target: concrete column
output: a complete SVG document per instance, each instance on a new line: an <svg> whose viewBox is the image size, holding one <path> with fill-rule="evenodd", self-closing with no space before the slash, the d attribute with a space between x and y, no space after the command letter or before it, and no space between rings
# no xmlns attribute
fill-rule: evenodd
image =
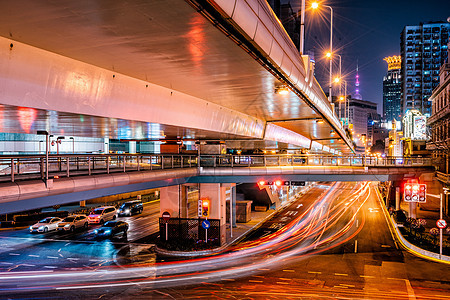
<svg viewBox="0 0 450 300"><path fill-rule="evenodd" d="M133 154L136 153L136 141L130 141L129 144L129 153Z"/></svg>
<svg viewBox="0 0 450 300"><path fill-rule="evenodd" d="M180 218L188 218L188 186L184 185L180 185L180 198L181 214Z"/></svg>
<svg viewBox="0 0 450 300"><path fill-rule="evenodd" d="M104 153L109 153L109 138L104 138Z"/></svg>
<svg viewBox="0 0 450 300"><path fill-rule="evenodd" d="M180 194L180 189L178 185L174 185L176 186L172 186L164 187L160 188L160 215L161 217L162 213L166 211L170 213L171 217L175 218L179 218L180 217L179 213L181 209L180 208L179 204Z"/></svg>
<svg viewBox="0 0 450 300"><path fill-rule="evenodd" d="M396 190L395 195L395 209L396 211L400 210L400 187L395 187Z"/></svg>
<svg viewBox="0 0 450 300"><path fill-rule="evenodd" d="M211 183L200 183L200 198L207 197L210 199L210 219L220 219L221 244L224 244L226 241L226 186L221 184Z"/></svg>
<svg viewBox="0 0 450 300"><path fill-rule="evenodd" d="M86 205L86 200L83 200L79 202L79 206L81 207L85 207Z"/></svg>
<svg viewBox="0 0 450 300"><path fill-rule="evenodd" d="M236 184L232 184L234 185L231 188L231 208L230 212L231 216L231 224L233 228L235 228L237 227L236 222Z"/></svg>

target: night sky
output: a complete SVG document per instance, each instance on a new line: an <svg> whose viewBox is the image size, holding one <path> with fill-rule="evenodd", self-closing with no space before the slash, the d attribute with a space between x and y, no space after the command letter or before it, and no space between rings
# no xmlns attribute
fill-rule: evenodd
<svg viewBox="0 0 450 300"><path fill-rule="evenodd" d="M358 1L352 0L327 0L318 2L333 7L333 44L334 52L342 56L342 72L350 86L350 91L354 92L354 80L357 61L359 62L360 90L363 100L371 101L378 104L378 112L382 114L382 81L387 69L387 64L382 60L385 56L400 55L400 35L405 25L417 25L421 22L434 21L446 21L450 14L450 0L429 0L425 1L409 0L382 0L374 1L362 0ZM315 48L316 70L316 76L324 89L328 91L328 60L319 54L326 52L329 46L330 33L329 28L330 9L323 7L318 12L310 9L312 1L306 0L306 42L305 51ZM294 9L298 8L301 2L300 0L289 0L281 3L290 2ZM336 58L333 69L337 72L340 59Z"/></svg>

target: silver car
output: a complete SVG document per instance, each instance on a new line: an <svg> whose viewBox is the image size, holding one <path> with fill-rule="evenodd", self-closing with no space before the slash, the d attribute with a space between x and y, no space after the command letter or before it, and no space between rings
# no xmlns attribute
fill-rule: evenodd
<svg viewBox="0 0 450 300"><path fill-rule="evenodd" d="M29 227L30 232L33 233L37 232L41 232L45 233L49 231L56 230L58 225L62 220L61 218L55 217L48 217L41 220L37 223Z"/></svg>

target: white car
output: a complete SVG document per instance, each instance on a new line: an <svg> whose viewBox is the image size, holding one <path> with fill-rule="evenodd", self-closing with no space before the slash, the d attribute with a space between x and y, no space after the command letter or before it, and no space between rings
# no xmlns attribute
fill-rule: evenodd
<svg viewBox="0 0 450 300"><path fill-rule="evenodd" d="M38 232L43 232L45 233L49 231L56 230L58 225L62 220L61 218L55 217L48 217L46 218L41 220L37 223L29 227L29 229L31 233Z"/></svg>
<svg viewBox="0 0 450 300"><path fill-rule="evenodd" d="M113 206L103 206L105 207L100 207L93 209L90 213L88 217L88 220L89 224L103 224L108 221L117 219L116 218L116 208Z"/></svg>
<svg viewBox="0 0 450 300"><path fill-rule="evenodd" d="M86 216L84 215L71 215L62 220L58 225L58 231L70 231L72 232L79 228L87 228L88 226L88 221Z"/></svg>

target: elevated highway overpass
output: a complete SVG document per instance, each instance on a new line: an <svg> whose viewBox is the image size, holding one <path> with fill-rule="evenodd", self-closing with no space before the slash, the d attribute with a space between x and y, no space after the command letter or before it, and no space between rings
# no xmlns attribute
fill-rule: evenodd
<svg viewBox="0 0 450 300"><path fill-rule="evenodd" d="M184 184L219 183L256 183L260 180L315 181L384 181L401 180L405 178L417 178L423 173L434 172L431 159L420 158L406 159L395 157L382 159L359 156L303 156L297 155L239 156L192 156L170 155L86 155L84 156L73 156L67 161L65 156L53 156L49 167L51 179L47 186L42 179L43 173L41 169L44 156L28 157L28 162L23 156L20 164L15 163L13 169L21 168L21 173L13 175L4 173L0 185L0 212L7 213L67 203L111 195L154 188L166 187Z"/></svg>
<svg viewBox="0 0 450 300"><path fill-rule="evenodd" d="M175 0L153 1L134 0L123 2L99 1L49 1L18 0L3 1L0 13L0 132L33 134L40 130L56 136L100 137L130 140L165 141L169 140L222 141L236 147L308 149L312 152L335 154L351 153L354 147L335 115L332 107L313 75L313 66L308 57L300 55L265 0ZM286 96L277 92L287 88Z"/></svg>

